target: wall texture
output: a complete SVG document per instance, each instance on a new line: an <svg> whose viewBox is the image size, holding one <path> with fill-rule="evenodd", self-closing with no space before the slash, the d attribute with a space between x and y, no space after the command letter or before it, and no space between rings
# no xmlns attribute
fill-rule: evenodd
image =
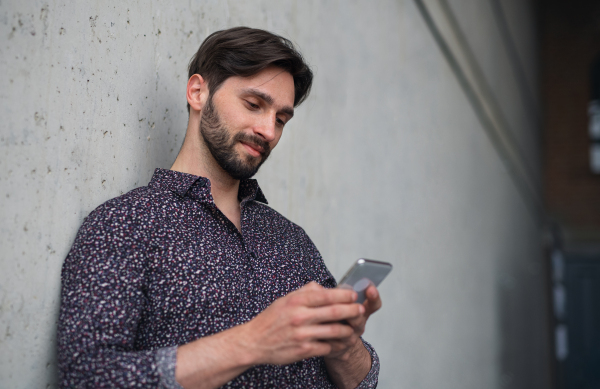
<svg viewBox="0 0 600 389"><path fill-rule="evenodd" d="M83 217L102 202L148 182L155 167L170 168L183 139L187 118L185 106L186 64L203 39L215 30L239 24L272 30L294 40L317 72L312 94L287 127L279 145L257 177L272 207L304 227L320 249L333 274L338 278L358 256L392 261L396 268L381 287L385 307L371 319L365 337L374 344L382 360L380 388L549 388L546 305L537 202L539 195L536 41L533 14L529 1L403 0L353 1L186 1L90 0L85 2L0 0L0 212L0 386L14 388L52 387L56 385L55 337L61 266ZM435 26L446 20L462 43L457 69L443 45L447 29L435 40ZM464 59L476 69L475 87L492 92L473 97L458 75ZM487 126L477 101L496 107L490 115L504 118L505 125ZM523 168L531 189L526 194L513 172ZM505 144L493 137L493 130L513 141ZM506 158L503 147L515 151Z"/></svg>

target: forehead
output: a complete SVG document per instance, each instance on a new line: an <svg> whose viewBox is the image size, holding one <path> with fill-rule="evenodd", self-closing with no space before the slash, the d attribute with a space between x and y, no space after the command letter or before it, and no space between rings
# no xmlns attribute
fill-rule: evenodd
<svg viewBox="0 0 600 389"><path fill-rule="evenodd" d="M244 90L251 89L257 90L269 95L274 99L276 105L280 105L293 106L294 102L294 81L292 75L286 71L276 67L269 67L256 74L249 77L232 76L225 80L220 89L223 89L228 92L237 93L242 93Z"/></svg>

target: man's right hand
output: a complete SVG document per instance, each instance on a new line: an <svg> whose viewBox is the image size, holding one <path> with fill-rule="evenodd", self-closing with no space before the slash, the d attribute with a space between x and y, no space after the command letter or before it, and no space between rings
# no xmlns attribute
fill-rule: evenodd
<svg viewBox="0 0 600 389"><path fill-rule="evenodd" d="M270 306L249 322L242 325L245 335L242 339L245 347L252 356L253 364L287 364L311 357L327 355L331 352L331 344L325 341L345 338L352 335L354 331L353 327L341 323L342 320L348 320L360 317L365 309L363 305L354 303L357 297L355 291L344 289L327 289L313 281L303 287L275 301Z"/></svg>

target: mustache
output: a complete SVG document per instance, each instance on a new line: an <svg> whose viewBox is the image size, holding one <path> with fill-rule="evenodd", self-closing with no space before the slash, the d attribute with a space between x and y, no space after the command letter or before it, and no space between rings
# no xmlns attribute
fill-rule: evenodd
<svg viewBox="0 0 600 389"><path fill-rule="evenodd" d="M263 155L268 156L271 150L270 149L269 143L265 141L256 135L252 135L245 133L237 133L233 138L233 142L241 141L242 142L250 145L255 146L261 149Z"/></svg>

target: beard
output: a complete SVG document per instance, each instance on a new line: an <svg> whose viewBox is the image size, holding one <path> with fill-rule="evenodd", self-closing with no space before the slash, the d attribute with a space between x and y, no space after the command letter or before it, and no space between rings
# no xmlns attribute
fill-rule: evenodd
<svg viewBox="0 0 600 389"><path fill-rule="evenodd" d="M258 136L240 132L231 136L231 131L221 121L212 101L212 96L209 96L208 100L202 111L199 132L211 154L220 167L233 178L240 180L250 178L255 175L259 168L266 160L270 153L270 148L269 144ZM249 155L243 156L239 156L235 149L238 142L243 142L247 144L260 147L263 151L261 156L256 157Z"/></svg>

